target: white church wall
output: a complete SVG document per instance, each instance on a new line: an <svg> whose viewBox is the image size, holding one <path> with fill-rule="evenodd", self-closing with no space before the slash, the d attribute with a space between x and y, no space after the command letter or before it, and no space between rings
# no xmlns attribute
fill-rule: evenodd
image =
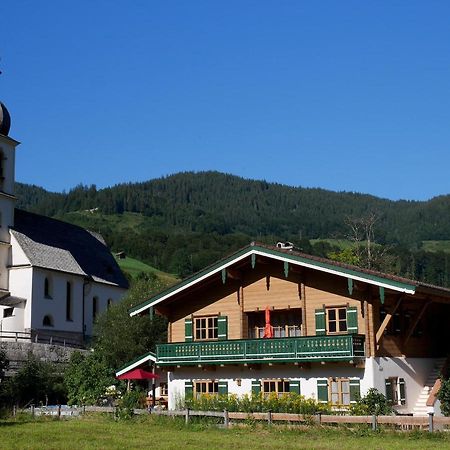
<svg viewBox="0 0 450 450"><path fill-rule="evenodd" d="M35 329L44 329L50 332L54 330L72 333L82 333L82 303L83 281L82 277L60 272L49 270L33 268L32 318L31 327ZM72 309L71 320L67 320L67 283L70 282L71 288ZM44 326L43 321L45 316L50 316L53 322L53 326ZM45 279L48 279L49 289L49 295L45 297Z"/></svg>
<svg viewBox="0 0 450 450"><path fill-rule="evenodd" d="M23 303L22 303L15 308L14 312L16 319L9 322L8 326L10 330L17 331L22 331L29 330L31 326L31 305L30 301L32 294L32 267L22 267L20 268L11 268L9 271L9 288L12 296L19 297L27 300Z"/></svg>
<svg viewBox="0 0 450 450"><path fill-rule="evenodd" d="M11 265L13 266L17 266L30 264L30 262L28 258L18 243L17 240L14 235L11 234L11 250L12 248L11 257Z"/></svg>
<svg viewBox="0 0 450 450"><path fill-rule="evenodd" d="M112 303L118 302L126 292L125 289L110 285L95 282L91 282L86 288L85 295L85 314L86 334L92 336L94 319L94 297L97 298L97 308L96 315L100 314L106 310L108 306L108 301L110 298Z"/></svg>

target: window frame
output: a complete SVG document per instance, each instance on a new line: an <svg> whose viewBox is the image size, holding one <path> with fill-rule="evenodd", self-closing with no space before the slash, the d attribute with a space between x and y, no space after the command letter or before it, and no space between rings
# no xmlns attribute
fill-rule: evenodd
<svg viewBox="0 0 450 450"><path fill-rule="evenodd" d="M44 281L44 298L49 299L53 299L52 292L52 281L50 277L49 276L45 276Z"/></svg>
<svg viewBox="0 0 450 450"><path fill-rule="evenodd" d="M327 334L331 335L342 334L348 334L348 329L347 312L348 306L347 305L343 306L335 306L325 307L325 312L326 330ZM336 331L330 331L330 322L335 323L336 327ZM330 320L329 314L331 311L335 311L335 319ZM343 311L344 318L341 318L339 314L340 311ZM341 329L341 323L345 323L345 329Z"/></svg>
<svg viewBox="0 0 450 450"><path fill-rule="evenodd" d="M194 398L199 399L202 395L215 396L219 396L219 384L218 380L211 379L209 380L193 380L193 392ZM200 392L198 387L205 387L205 390L200 389Z"/></svg>
<svg viewBox="0 0 450 450"><path fill-rule="evenodd" d="M267 397L274 393L280 398L286 395L289 395L290 391L290 384L289 380L281 379L262 379L260 384L263 397ZM273 385L274 389L266 390L267 385Z"/></svg>
<svg viewBox="0 0 450 450"><path fill-rule="evenodd" d="M209 316L203 316L193 317L193 335L194 341L214 341L218 340L218 321L219 315L211 315ZM201 321L205 321L205 327L198 325ZM204 331L204 337L198 337L202 331ZM210 321L212 321L212 326L210 325Z"/></svg>
<svg viewBox="0 0 450 450"><path fill-rule="evenodd" d="M351 396L350 383L351 379L344 377L330 377L328 380L328 397L329 401L332 406L340 406L347 407L351 405ZM337 393L333 393L333 383L337 383L338 388ZM333 402L333 395L338 395L338 402ZM348 391L344 391L343 387L343 383L347 383ZM344 403L344 395L348 395L348 403Z"/></svg>

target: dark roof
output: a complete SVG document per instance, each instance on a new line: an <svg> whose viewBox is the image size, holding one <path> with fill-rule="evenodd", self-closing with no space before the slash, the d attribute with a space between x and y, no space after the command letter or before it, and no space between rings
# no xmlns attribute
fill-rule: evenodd
<svg viewBox="0 0 450 450"><path fill-rule="evenodd" d="M101 236L97 233L91 232L78 226L40 215L17 209L15 211L14 226L11 231L28 258L32 266L65 272L88 277L97 282L110 284L125 288L129 287L128 283Z"/></svg>
<svg viewBox="0 0 450 450"><path fill-rule="evenodd" d="M265 256L290 261L295 264L301 265L338 274L349 278L362 280L366 282L400 291L413 293L418 288L439 295L443 295L450 296L450 289L416 281L393 275L366 269L323 258L310 255L296 251L279 249L281 248L253 242L248 246L244 247L230 255L207 267L176 284L164 290L147 300L129 309L129 314L134 315L160 302L202 280L216 273L225 267L229 266L244 256L257 253Z"/></svg>

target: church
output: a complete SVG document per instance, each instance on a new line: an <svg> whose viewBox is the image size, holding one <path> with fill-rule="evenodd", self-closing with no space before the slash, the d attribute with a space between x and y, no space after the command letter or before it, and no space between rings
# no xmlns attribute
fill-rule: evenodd
<svg viewBox="0 0 450 450"><path fill-rule="evenodd" d="M14 340L71 344L83 346L93 334L93 326L96 316L122 297L128 288L128 283L101 236L77 226L47 217L16 209L14 192L15 176L15 153L19 142L9 136L11 118L4 104L0 103L0 341Z"/></svg>

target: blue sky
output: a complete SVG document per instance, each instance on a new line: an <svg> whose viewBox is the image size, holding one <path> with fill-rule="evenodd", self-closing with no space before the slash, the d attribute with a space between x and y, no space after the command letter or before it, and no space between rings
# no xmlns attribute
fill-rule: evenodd
<svg viewBox="0 0 450 450"><path fill-rule="evenodd" d="M0 4L2 36L0 43L0 98L8 105L13 121L10 135L22 142L17 154L16 177L19 181L36 184L55 191L67 190L80 183L103 187L122 182L142 181L185 170L216 170L290 185L369 193L392 199L425 199L449 193L450 143L450 1L232 1L107 1L103 0L55 1L16 0Z"/></svg>

